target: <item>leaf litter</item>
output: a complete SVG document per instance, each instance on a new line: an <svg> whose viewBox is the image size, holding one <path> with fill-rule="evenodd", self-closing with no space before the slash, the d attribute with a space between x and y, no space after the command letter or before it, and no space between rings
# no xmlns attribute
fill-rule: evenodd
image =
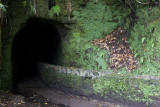
<svg viewBox="0 0 160 107"><path fill-rule="evenodd" d="M109 64L111 69L112 69L116 72L119 69L125 67L128 72L132 71L133 70L138 67L138 63L139 61L134 57L133 53L130 48L130 46L128 42L127 37L129 35L127 31L121 28L119 28L117 29L112 32L108 34L103 38L94 40L91 41L92 45L97 46L98 46L102 49L105 49L109 51L108 56L109 54L109 61L105 63L108 64Z"/></svg>

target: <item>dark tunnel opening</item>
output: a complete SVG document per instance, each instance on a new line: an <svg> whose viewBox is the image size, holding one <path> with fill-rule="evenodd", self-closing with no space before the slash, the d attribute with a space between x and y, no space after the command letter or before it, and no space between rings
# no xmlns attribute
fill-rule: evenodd
<svg viewBox="0 0 160 107"><path fill-rule="evenodd" d="M13 89L16 88L18 83L28 78L38 76L37 63L38 62L40 61L49 63L57 65L58 50L60 49L60 36L58 30L54 27L55 23L53 20L38 18L29 18L25 26L16 34L13 40L12 56L13 60Z"/></svg>

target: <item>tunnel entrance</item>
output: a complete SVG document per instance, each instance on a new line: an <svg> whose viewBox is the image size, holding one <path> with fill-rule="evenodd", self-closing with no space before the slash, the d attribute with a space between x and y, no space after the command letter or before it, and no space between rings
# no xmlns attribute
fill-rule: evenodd
<svg viewBox="0 0 160 107"><path fill-rule="evenodd" d="M25 25L15 36L13 40L12 56L13 60L13 87L15 88L19 82L20 82L26 79L36 76L38 76L37 63L38 62L40 61L49 63L54 64L56 65L57 63L58 51L60 47L60 36L57 30L54 25L55 25L55 22L52 20L40 18L30 18Z"/></svg>

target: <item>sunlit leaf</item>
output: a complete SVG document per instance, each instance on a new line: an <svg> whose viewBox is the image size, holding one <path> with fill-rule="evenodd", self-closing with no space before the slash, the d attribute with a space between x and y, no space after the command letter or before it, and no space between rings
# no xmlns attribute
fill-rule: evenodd
<svg viewBox="0 0 160 107"><path fill-rule="evenodd" d="M145 38L144 36L142 39L142 44L144 42Z"/></svg>
<svg viewBox="0 0 160 107"><path fill-rule="evenodd" d="M144 59L142 56L140 59L140 64L142 64Z"/></svg>
<svg viewBox="0 0 160 107"><path fill-rule="evenodd" d="M137 57L138 53L137 53L133 56L136 57Z"/></svg>
<svg viewBox="0 0 160 107"><path fill-rule="evenodd" d="M100 56L103 57L104 55L104 53L101 53Z"/></svg>

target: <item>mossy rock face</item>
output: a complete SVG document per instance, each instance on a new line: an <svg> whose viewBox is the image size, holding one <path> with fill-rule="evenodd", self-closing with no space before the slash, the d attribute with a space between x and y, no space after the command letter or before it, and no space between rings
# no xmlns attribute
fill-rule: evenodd
<svg viewBox="0 0 160 107"><path fill-rule="evenodd" d="M7 90L5 89L10 90L12 89L12 74L11 69L12 71L12 67L11 64L12 66L11 61L11 54L8 53L11 53L12 49L11 43L12 45L12 39L14 38L9 38L5 43L5 48L3 45L3 51L2 64L2 68L0 73L1 77L0 79L1 79L0 83L1 82L0 90L1 89Z"/></svg>
<svg viewBox="0 0 160 107"><path fill-rule="evenodd" d="M98 71L87 70L69 67L66 67L56 66L44 63L39 63L39 66L40 74L42 78L50 87L58 89L63 91L66 92L74 93L78 95L91 96L96 96L105 100L110 99L115 99L119 101L127 100L128 101L138 102L145 103L148 105L156 101L160 95L160 91L159 90L160 86L160 82L156 80L160 80L160 77L150 76L139 76L123 75L114 73ZM85 72L82 76L81 72ZM96 71L99 75L95 74Z"/></svg>
<svg viewBox="0 0 160 107"><path fill-rule="evenodd" d="M9 4L7 8L7 18L3 21L6 21L4 26L2 26L3 31L2 34L2 43L3 41L2 48L3 53L2 64L2 71L0 72L2 76L1 75L0 82L0 89L4 89L11 90L12 88L12 81L13 77L12 76L12 56L11 58L12 50L12 43L13 39L16 34L25 24L28 18L35 16L39 17L48 18L49 18L48 13L48 2L45 0L38 0L36 3L36 11L37 12L33 11L34 7L33 8L34 0L18 0L10 1L6 0L10 3L7 4ZM8 17L9 15L9 19ZM6 25L7 24L9 25Z"/></svg>

